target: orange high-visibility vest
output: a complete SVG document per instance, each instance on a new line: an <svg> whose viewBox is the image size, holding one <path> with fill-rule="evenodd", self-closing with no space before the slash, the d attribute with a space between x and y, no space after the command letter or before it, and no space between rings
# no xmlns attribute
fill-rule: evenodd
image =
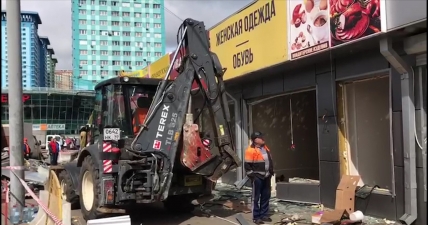
<svg viewBox="0 0 428 225"><path fill-rule="evenodd" d="M135 135L139 132L140 128L140 124L141 126L143 124L148 112L148 109L142 108L137 108L134 115L133 122L133 130Z"/></svg>

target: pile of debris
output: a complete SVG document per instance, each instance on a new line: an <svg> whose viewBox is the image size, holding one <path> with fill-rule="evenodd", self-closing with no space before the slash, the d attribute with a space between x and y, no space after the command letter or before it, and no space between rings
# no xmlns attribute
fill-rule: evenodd
<svg viewBox="0 0 428 225"><path fill-rule="evenodd" d="M343 176L340 183L337 188L336 201L336 205L335 209L330 209L326 208L321 204L302 203L285 201L272 197L270 203L270 211L275 224L292 225L301 224L339 224L343 225L348 224L362 224L366 225L383 224L395 224L395 221L391 221L384 219L366 216L360 211L354 211L354 198L348 198L346 194L355 195L356 184L360 178L357 176ZM247 187L243 187L240 191L232 185L218 183L212 197L202 205L208 213L214 211L213 206L214 205L246 214L251 214L251 189ZM339 210L344 207L349 210Z"/></svg>
<svg viewBox="0 0 428 225"><path fill-rule="evenodd" d="M47 164L42 161L38 160L28 159L30 160L26 160L24 165L25 169L24 178L27 184L32 190L33 192L37 194L39 190L43 190L46 182L49 176L49 168ZM3 185L9 185L10 176L14 176L9 169L1 169L2 182L2 192L7 188ZM2 158L2 167L6 167L10 165L8 157L4 161ZM27 192L26 194L27 198L29 196Z"/></svg>

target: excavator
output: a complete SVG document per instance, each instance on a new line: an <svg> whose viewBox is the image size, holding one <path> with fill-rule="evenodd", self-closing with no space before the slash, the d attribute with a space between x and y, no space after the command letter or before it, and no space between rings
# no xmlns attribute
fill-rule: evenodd
<svg viewBox="0 0 428 225"><path fill-rule="evenodd" d="M222 66L216 54L210 51L208 33L203 22L187 18L180 27L177 36L178 45L173 58L174 63L178 54L182 54L182 60L178 70L179 74L174 80L168 79L172 69L172 63L164 79L159 79L128 77L115 77L101 82L95 86L95 103L93 113L87 125L81 128L81 148L74 160L56 169L63 193L63 197L74 207L80 207L84 219L89 220L99 218L139 204L163 202L165 209L177 212L190 212L194 207L192 201L203 195L210 194L214 183L227 172L240 166L241 162L235 150L230 127L230 115L223 76L226 71ZM197 121L203 110L209 117L211 130L200 130ZM199 87L196 91L192 86L195 81Z"/></svg>

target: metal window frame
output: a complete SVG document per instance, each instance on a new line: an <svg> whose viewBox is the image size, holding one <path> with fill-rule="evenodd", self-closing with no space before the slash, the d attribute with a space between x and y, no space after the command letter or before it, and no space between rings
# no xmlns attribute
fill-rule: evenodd
<svg viewBox="0 0 428 225"><path fill-rule="evenodd" d="M230 94L226 92L226 94L229 100L228 101L228 105L233 105L234 109L234 115L235 117L233 122L235 123L235 144L236 152L238 156L241 160L241 162L243 162L243 153L244 151L242 143L242 128L241 109L239 100L235 98ZM242 180L243 178L243 163L241 167L237 168L236 172L237 174L237 180Z"/></svg>
<svg viewBox="0 0 428 225"><path fill-rule="evenodd" d="M246 104L248 105L248 125L249 127L248 132L251 133L253 132L253 120L252 122L253 106L254 106L265 101L275 98L291 95L304 92L312 91L316 91L316 88L314 87L310 87L312 88L307 88L289 92L283 93L262 98L258 99L249 100Z"/></svg>

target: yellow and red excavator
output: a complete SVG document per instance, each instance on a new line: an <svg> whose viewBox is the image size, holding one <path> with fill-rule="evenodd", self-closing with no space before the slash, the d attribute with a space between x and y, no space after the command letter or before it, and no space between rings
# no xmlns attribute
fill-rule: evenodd
<svg viewBox="0 0 428 225"><path fill-rule="evenodd" d="M187 18L179 28L179 42L172 62L174 62L180 50L183 57L177 78L173 80L169 79L170 67L164 80L121 76L102 81L95 88L95 106L87 125L81 129L81 148L76 159L57 170L65 198L74 205L80 205L83 216L86 220L98 218L105 214L137 204L163 202L165 207L170 210L184 212L193 210L192 200L211 192L212 184L225 173L241 165L240 159L236 154L230 128L230 116L223 79L224 71L217 56L210 51L208 34L203 22ZM200 132L194 114L198 117L203 110L209 113L212 130ZM195 81L199 86L198 92L192 91L192 85Z"/></svg>

